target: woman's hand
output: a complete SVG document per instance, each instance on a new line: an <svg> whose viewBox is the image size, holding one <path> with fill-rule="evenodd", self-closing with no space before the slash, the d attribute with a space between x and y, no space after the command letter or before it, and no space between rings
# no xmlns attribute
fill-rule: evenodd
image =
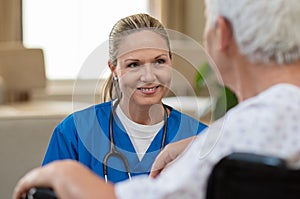
<svg viewBox="0 0 300 199"><path fill-rule="evenodd" d="M21 199L31 188L35 187L39 187L52 188L56 194L60 199L77 199L87 198L91 199L95 198L99 199L103 198L108 199L115 199L116 197L114 193L114 186L110 184L107 184L97 176L90 170L81 164L76 161L70 160L62 160L53 162L43 167L37 168L27 173L24 177L20 179L14 190L13 199Z"/></svg>
<svg viewBox="0 0 300 199"><path fill-rule="evenodd" d="M150 177L154 178L156 177L165 169L177 159L183 152L196 137L197 136L193 136L193 137L188 138L180 141L168 144L160 153L157 157L152 166L150 174Z"/></svg>

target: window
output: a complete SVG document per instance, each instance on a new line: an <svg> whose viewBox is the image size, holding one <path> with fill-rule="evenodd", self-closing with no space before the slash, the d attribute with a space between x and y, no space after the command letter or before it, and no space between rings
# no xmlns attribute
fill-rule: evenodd
<svg viewBox="0 0 300 199"><path fill-rule="evenodd" d="M109 0L105 1L101 0L23 0L23 41L25 46L29 48L43 48L45 55L46 74L48 79L75 79L82 65L91 52L100 45L108 40L109 33L114 23L121 18L134 13L149 13L148 4L148 0Z"/></svg>

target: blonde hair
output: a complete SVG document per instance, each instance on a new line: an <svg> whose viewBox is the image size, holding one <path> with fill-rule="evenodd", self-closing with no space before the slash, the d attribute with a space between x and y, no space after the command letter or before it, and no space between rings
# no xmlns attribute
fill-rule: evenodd
<svg viewBox="0 0 300 199"><path fill-rule="evenodd" d="M147 29L155 32L162 36L165 40L168 46L169 50L170 58L171 56L171 51L169 39L166 29L160 21L150 15L141 13L141 14L130 15L130 16L120 19L113 27L110 33L109 38L109 57L111 62L115 67L117 64L118 51L120 43L124 37L135 32ZM113 76L110 74L103 87L101 100L104 102L116 98L121 95L119 89L118 85L114 84Z"/></svg>

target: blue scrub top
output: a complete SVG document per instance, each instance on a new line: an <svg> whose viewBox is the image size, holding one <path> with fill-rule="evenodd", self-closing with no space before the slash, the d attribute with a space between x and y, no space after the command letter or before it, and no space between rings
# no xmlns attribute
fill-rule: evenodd
<svg viewBox="0 0 300 199"><path fill-rule="evenodd" d="M112 108L112 102L108 102L99 104L80 111L75 112L64 119L55 129L52 136L42 164L44 165L55 160L66 159L70 159L77 160L85 165L101 177L103 177L103 170L102 161L104 157L109 151L110 147L109 134L109 119ZM152 165L161 148L163 131L164 126L155 137L142 160L139 160L132 143L124 128L115 115L113 122L113 133L115 145L120 152L126 157L129 163L130 171L132 176L144 174L149 174ZM170 107L170 113L167 124L166 144L199 134L207 126L197 120ZM114 183L122 181L128 178L123 162L119 158L111 157L108 161L108 180Z"/></svg>

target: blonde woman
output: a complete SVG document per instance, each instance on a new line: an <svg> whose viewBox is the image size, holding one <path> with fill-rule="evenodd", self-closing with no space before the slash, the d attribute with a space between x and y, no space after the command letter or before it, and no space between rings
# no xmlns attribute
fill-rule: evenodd
<svg viewBox="0 0 300 199"><path fill-rule="evenodd" d="M172 60L168 35L164 27L158 20L147 14L136 14L119 20L114 26L109 36L109 55L108 66L112 72L105 85L103 98L105 102L72 114L62 121L55 129L49 144L43 163L45 165L55 160L72 159L80 162L108 181L115 183L141 174L149 174L153 162L158 153L169 143L199 134L206 126L198 121L162 103L162 98L167 94L169 85L171 80Z"/></svg>

